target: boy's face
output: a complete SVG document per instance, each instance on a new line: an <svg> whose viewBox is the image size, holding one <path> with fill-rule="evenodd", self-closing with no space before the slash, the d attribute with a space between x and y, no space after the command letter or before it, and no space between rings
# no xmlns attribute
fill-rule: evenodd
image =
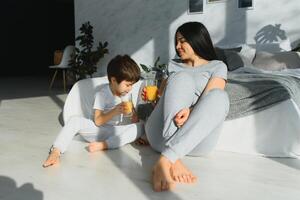
<svg viewBox="0 0 300 200"><path fill-rule="evenodd" d="M132 90L132 85L133 87L134 82L124 80L119 83L118 83L114 77L111 78L111 83L112 89L115 94L115 95L120 96L124 95L128 93Z"/></svg>

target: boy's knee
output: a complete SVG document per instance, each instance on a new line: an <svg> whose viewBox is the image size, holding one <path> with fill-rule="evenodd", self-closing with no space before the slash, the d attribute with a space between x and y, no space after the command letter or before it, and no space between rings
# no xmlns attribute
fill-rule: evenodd
<svg viewBox="0 0 300 200"><path fill-rule="evenodd" d="M77 127L78 125L80 127L81 122L83 117L77 116L72 116L65 125L67 124L72 125Z"/></svg>

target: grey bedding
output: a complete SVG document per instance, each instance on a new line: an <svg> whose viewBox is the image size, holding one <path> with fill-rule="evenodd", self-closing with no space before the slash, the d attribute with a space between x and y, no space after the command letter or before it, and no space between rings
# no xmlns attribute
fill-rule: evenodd
<svg viewBox="0 0 300 200"><path fill-rule="evenodd" d="M228 83L225 89L228 92L230 100L230 110L226 120L228 120L237 118L252 114L259 111L263 110L273 105L288 99L292 98L300 109L300 76L294 75L290 71L282 72L265 72L262 70L258 70L251 67L242 67L235 71L228 72Z"/></svg>

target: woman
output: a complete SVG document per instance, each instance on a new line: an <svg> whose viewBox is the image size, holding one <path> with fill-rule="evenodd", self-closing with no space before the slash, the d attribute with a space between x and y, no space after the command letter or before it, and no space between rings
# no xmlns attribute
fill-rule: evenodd
<svg viewBox="0 0 300 200"><path fill-rule="evenodd" d="M198 22L189 22L182 25L177 29L175 37L175 45L177 54L180 58L180 61L171 61L169 64L169 71L175 71L168 78L165 89L159 101L147 121L145 129L150 145L157 151L161 152L160 157L154 166L153 171L153 187L155 191L169 190L175 187L176 182L191 183L196 181L196 177L186 168L180 160L183 156L188 155L198 156L206 154L214 148L218 138L218 133L217 129L225 119L229 109L229 99L224 89L227 77L227 66L222 62L217 60L216 54L209 34L204 25Z"/></svg>

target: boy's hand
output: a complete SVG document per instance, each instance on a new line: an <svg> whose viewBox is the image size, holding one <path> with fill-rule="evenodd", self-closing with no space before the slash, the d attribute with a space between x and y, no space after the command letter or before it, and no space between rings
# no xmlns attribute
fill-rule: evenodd
<svg viewBox="0 0 300 200"><path fill-rule="evenodd" d="M114 110L113 108L115 115L117 115L124 114L125 110L125 106L123 102L115 106Z"/></svg>
<svg viewBox="0 0 300 200"><path fill-rule="evenodd" d="M132 124L133 123L135 123L139 122L139 120L137 115L134 111L131 119Z"/></svg>

